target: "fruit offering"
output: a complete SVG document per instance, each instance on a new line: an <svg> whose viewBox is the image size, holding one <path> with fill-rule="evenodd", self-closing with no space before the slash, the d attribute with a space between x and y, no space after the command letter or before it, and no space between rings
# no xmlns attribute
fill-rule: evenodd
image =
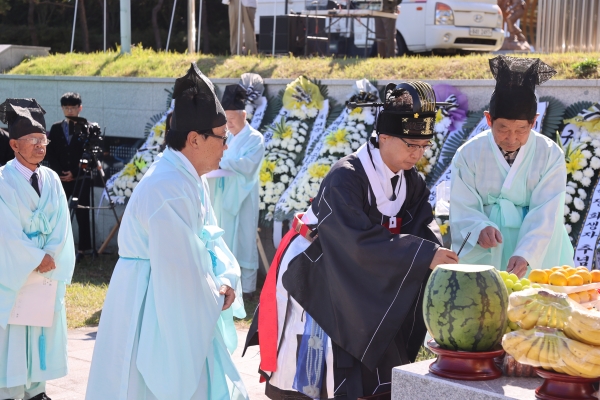
<svg viewBox="0 0 600 400"><path fill-rule="evenodd" d="M481 352L488 351L498 346L506 329L507 321L508 296L507 291L498 272L493 266L456 264L452 265L439 265L432 273L424 290L423 311L424 320L429 333L441 348L454 351L459 350L473 352Z"/></svg>
<svg viewBox="0 0 600 400"><path fill-rule="evenodd" d="M529 278L523 278L519 279L517 275L513 273L509 273L506 271L498 271L504 283L507 288L509 295L514 292L517 292L531 288L538 288L542 287L537 283L533 283Z"/></svg>
<svg viewBox="0 0 600 400"><path fill-rule="evenodd" d="M534 288L511 294L509 298L508 317L510 322L517 323L522 329L530 329L536 326L542 326L563 329L571 314L572 307L566 294L558 293L542 289L532 289Z"/></svg>
<svg viewBox="0 0 600 400"><path fill-rule="evenodd" d="M575 308L571 312L571 314L565 327L564 332L569 338L591 345L600 346L600 313L592 310L586 310Z"/></svg>
<svg viewBox="0 0 600 400"><path fill-rule="evenodd" d="M557 329L542 327L528 330L520 330L506 334L503 338L502 344L505 351L513 357L517 362L565 374L587 378L595 378L600 377L600 348L592 346L567 338L564 333Z"/></svg>
<svg viewBox="0 0 600 400"><path fill-rule="evenodd" d="M530 272L528 278L532 284L541 284L555 286L555 290L567 293L572 300L580 304L587 303L598 300L599 296L598 290L594 287L584 286L600 282L600 270L589 271L586 267L581 266L576 268L568 266L561 267L556 267L546 270L535 269ZM582 286L580 291L569 289ZM558 289L562 287L565 289Z"/></svg>

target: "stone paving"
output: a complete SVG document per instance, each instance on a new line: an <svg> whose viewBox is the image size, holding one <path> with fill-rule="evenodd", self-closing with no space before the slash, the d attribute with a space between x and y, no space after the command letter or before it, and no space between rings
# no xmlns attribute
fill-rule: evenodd
<svg viewBox="0 0 600 400"><path fill-rule="evenodd" d="M69 331L68 338L68 351L69 373L66 377L47 382L47 394L53 400L84 400L89 371L96 337L97 328L83 328ZM259 383L258 365L260 360L257 346L251 347L243 358L241 357L242 347L246 337L247 330L238 330L238 347L232 356L246 386L250 399L266 399L264 392L264 384Z"/></svg>

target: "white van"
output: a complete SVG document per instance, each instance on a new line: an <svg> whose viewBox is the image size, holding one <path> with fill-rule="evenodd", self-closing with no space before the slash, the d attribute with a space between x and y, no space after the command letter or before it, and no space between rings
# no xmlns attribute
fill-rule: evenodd
<svg viewBox="0 0 600 400"><path fill-rule="evenodd" d="M399 7L400 11L396 21L398 56L410 52L417 53L434 51L440 53L453 53L459 51L473 51L490 52L499 50L504 42L503 18L496 0L403 0ZM351 25L341 20L331 27L332 32L345 37L353 37L354 45L362 52L366 46L370 49L373 45L373 32L366 38L367 31L364 25L364 20L360 22L353 20ZM256 31L260 35L260 16L285 15L286 0L257 0L258 4L255 23ZM287 13L300 13L306 10L306 5L311 3L307 0L287 0ZM368 26L374 32L374 21L371 17ZM345 8L344 0L338 2Z"/></svg>

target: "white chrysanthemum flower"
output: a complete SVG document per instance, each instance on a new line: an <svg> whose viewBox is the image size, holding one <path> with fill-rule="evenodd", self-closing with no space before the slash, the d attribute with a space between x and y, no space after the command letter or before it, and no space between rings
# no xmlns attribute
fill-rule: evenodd
<svg viewBox="0 0 600 400"><path fill-rule="evenodd" d="M594 176L595 174L594 170L591 168L585 168L587 169L583 170L583 175L590 178Z"/></svg>
<svg viewBox="0 0 600 400"><path fill-rule="evenodd" d="M425 151L424 156L429 159L430 158L432 157L433 153L431 149L429 149Z"/></svg>
<svg viewBox="0 0 600 400"><path fill-rule="evenodd" d="M565 196L565 204L571 204L573 200L573 197L568 193L566 193Z"/></svg>
<svg viewBox="0 0 600 400"><path fill-rule="evenodd" d="M592 153L588 150L584 150L580 153L582 153L582 155L584 155L586 159L590 159L592 157Z"/></svg>
<svg viewBox="0 0 600 400"><path fill-rule="evenodd" d="M566 189L566 193L571 194L571 195L576 193L576 189L574 187L570 186L567 185L565 191Z"/></svg>
<svg viewBox="0 0 600 400"><path fill-rule="evenodd" d="M132 193L132 190L128 188L129 189L124 189L126 190L122 193L127 197L130 197Z"/></svg>
<svg viewBox="0 0 600 400"><path fill-rule="evenodd" d="M428 174L430 173L432 169L432 165L430 164L428 164L428 165L424 167L425 172Z"/></svg>
<svg viewBox="0 0 600 400"><path fill-rule="evenodd" d="M265 210L265 208L266 206L264 202L260 202L259 205L259 210Z"/></svg>
<svg viewBox="0 0 600 400"><path fill-rule="evenodd" d="M596 148L600 147L600 139L593 139L591 142L592 146L595 148Z"/></svg>
<svg viewBox="0 0 600 400"><path fill-rule="evenodd" d="M580 218L580 214L578 212L574 211L572 212L571 212L569 216L569 220L573 223L577 223L578 222Z"/></svg>
<svg viewBox="0 0 600 400"><path fill-rule="evenodd" d="M139 183L140 182L133 182L132 185L131 189L133 190Z"/></svg>
<svg viewBox="0 0 600 400"><path fill-rule="evenodd" d="M587 197L587 192L583 189L578 189L577 192L579 196L582 200L585 200Z"/></svg>
<svg viewBox="0 0 600 400"><path fill-rule="evenodd" d="M600 169L600 158L599 158L595 156L590 160L590 167L596 170L599 169Z"/></svg>
<svg viewBox="0 0 600 400"><path fill-rule="evenodd" d="M283 175L280 177L280 181L284 183L288 183L289 181L289 177L287 175Z"/></svg>
<svg viewBox="0 0 600 400"><path fill-rule="evenodd" d="M600 147L596 147L594 151L594 154L599 157L600 157Z"/></svg>
<svg viewBox="0 0 600 400"><path fill-rule="evenodd" d="M578 186L578 184L574 182L570 181L566 183L568 184L566 185L577 188Z"/></svg>
<svg viewBox="0 0 600 400"><path fill-rule="evenodd" d="M267 191L272 189L274 187L274 183L271 181L267 181L265 186L266 186Z"/></svg>
<svg viewBox="0 0 600 400"><path fill-rule="evenodd" d="M272 212L275 211L275 205L272 205L268 206L268 211Z"/></svg>
<svg viewBox="0 0 600 400"><path fill-rule="evenodd" d="M360 143L358 142L352 142L351 146L353 150L355 150L359 148L360 147Z"/></svg>
<svg viewBox="0 0 600 400"><path fill-rule="evenodd" d="M591 185L591 179L589 177L585 177L581 180L581 184L585 187L589 187L590 183Z"/></svg>
<svg viewBox="0 0 600 400"><path fill-rule="evenodd" d="M576 171L572 174L572 176L573 180L577 181L581 181L582 180L584 176L582 171L580 170Z"/></svg>
<svg viewBox="0 0 600 400"><path fill-rule="evenodd" d="M573 203L575 208L580 211L584 210L585 206L584 202L580 198L576 197L578 198L574 198Z"/></svg>
<svg viewBox="0 0 600 400"><path fill-rule="evenodd" d="M296 147L295 145L295 151L296 153L300 153L302 151L302 147L301 145L297 145Z"/></svg>
<svg viewBox="0 0 600 400"><path fill-rule="evenodd" d="M362 131L366 129L365 125L361 123L360 123L356 125L356 129L360 131Z"/></svg>
<svg viewBox="0 0 600 400"><path fill-rule="evenodd" d="M564 211L563 215L567 216L570 212L570 208L566 205L564 205Z"/></svg>
<svg viewBox="0 0 600 400"><path fill-rule="evenodd" d="M565 224L565 228L568 234L570 234L572 232L572 228L571 225L567 224Z"/></svg>

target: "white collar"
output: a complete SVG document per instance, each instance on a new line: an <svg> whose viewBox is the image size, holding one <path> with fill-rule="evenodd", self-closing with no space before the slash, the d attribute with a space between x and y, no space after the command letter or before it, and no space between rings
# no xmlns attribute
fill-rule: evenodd
<svg viewBox="0 0 600 400"><path fill-rule="evenodd" d="M385 194L388 199L392 199L393 190L391 180L394 176L399 176L398 184L396 186L396 197L401 190L401 184L403 184L404 178L402 170L395 174L389 168L384 162L381 157L380 150L376 148L369 142L369 148L371 156L372 161L375 166L375 170L378 176L379 180L383 183L383 187Z"/></svg>
<svg viewBox="0 0 600 400"><path fill-rule="evenodd" d="M198 182L202 184L203 183L201 178L198 174L198 173L192 164L189 160L184 154L177 150L171 149L176 156L180 158L180 159L183 163L186 169Z"/></svg>
<svg viewBox="0 0 600 400"><path fill-rule="evenodd" d="M41 178L39 171L39 167L38 167L33 171L18 161L18 160L15 156L13 166L29 181L31 180L31 176L32 176L34 172L38 174L38 179Z"/></svg>

